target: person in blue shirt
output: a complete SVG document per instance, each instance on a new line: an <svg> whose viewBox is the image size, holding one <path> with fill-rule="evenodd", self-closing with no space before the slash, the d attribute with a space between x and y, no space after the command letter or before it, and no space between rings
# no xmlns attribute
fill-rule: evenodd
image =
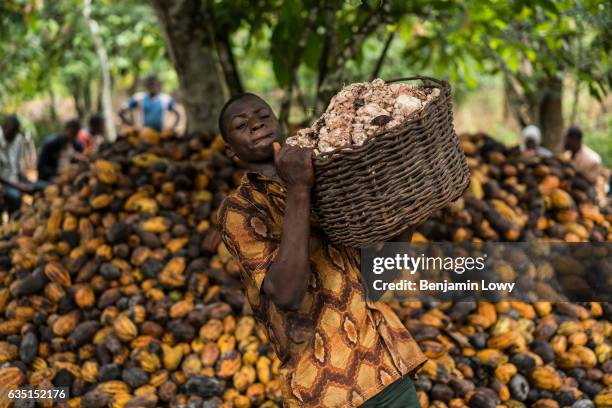
<svg viewBox="0 0 612 408"><path fill-rule="evenodd" d="M176 108L176 103L170 95L161 92L161 83L157 76L151 75L145 79L146 92L139 92L131 96L129 100L125 102L119 113L119 116L124 124L134 126L133 111L138 111L140 119L140 126L151 128L157 131L161 131L164 127L165 114L168 112L174 115L174 120L170 128L174 129L177 125L180 119L180 115ZM130 117L127 116L129 111Z"/></svg>

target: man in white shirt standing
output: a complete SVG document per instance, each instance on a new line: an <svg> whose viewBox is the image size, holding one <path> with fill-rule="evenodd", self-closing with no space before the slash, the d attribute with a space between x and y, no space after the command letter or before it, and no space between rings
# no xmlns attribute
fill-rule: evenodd
<svg viewBox="0 0 612 408"><path fill-rule="evenodd" d="M20 122L15 114L6 116L0 129L0 182L3 198L0 209L5 209L11 214L20 209L23 192L27 193L32 192L33 186L22 181L26 179L22 172L22 162L25 151L25 142L24 138L20 133Z"/></svg>

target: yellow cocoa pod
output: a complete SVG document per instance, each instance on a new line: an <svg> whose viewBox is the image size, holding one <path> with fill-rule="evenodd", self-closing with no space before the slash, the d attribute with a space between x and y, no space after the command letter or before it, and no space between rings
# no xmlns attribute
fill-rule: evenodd
<svg viewBox="0 0 612 408"><path fill-rule="evenodd" d="M561 387L562 383L562 379L559 373L550 365L535 367L531 375L534 382L537 387L541 389L552 391L558 391Z"/></svg>
<svg viewBox="0 0 612 408"><path fill-rule="evenodd" d="M139 137L141 141L147 144L152 144L154 145L159 144L161 136L159 132L154 129L146 127L140 131Z"/></svg>
<svg viewBox="0 0 612 408"><path fill-rule="evenodd" d="M95 383L97 380L98 370L98 366L97 362L93 361L86 361L83 365L81 371L81 375L83 380L90 383Z"/></svg>
<svg viewBox="0 0 612 408"><path fill-rule="evenodd" d="M51 282L45 286L44 292L46 297L54 302L58 302L66 296L66 294L62 287L62 286L57 283L53 282Z"/></svg>
<svg viewBox="0 0 612 408"><path fill-rule="evenodd" d="M612 358L612 346L609 345L611 344L605 343L600 343L602 344L598 344L595 348L595 353L597 357L597 359L600 363L604 363Z"/></svg>
<svg viewBox="0 0 612 408"><path fill-rule="evenodd" d="M507 364L502 364L498 366L495 370L495 377L500 380L504 384L508 384L512 377L517 373L517 367L510 363L505 363Z"/></svg>
<svg viewBox="0 0 612 408"><path fill-rule="evenodd" d="M153 373L157 371L161 367L161 363L158 356L155 354L147 352L143 352L140 357L140 362L141 368L145 371L149 373Z"/></svg>
<svg viewBox="0 0 612 408"><path fill-rule="evenodd" d="M17 358L18 352L18 348L14 345L4 341L0 341L0 364L4 364L5 362L9 362Z"/></svg>
<svg viewBox="0 0 612 408"><path fill-rule="evenodd" d="M106 184L115 184L118 179L118 173L117 169L115 165L109 161L100 159L95 161L92 167L94 173L100 181Z"/></svg>
<svg viewBox="0 0 612 408"><path fill-rule="evenodd" d="M126 209L142 214L148 214L153 215L157 213L159 209L159 207L156 200L152 198L146 197L142 197L136 200L131 203L126 203Z"/></svg>
<svg viewBox="0 0 612 408"><path fill-rule="evenodd" d="M233 375L232 379L234 386L238 391L243 392L247 389L247 387L255 382L257 376L255 369L251 366L242 366L238 372Z"/></svg>
<svg viewBox="0 0 612 408"><path fill-rule="evenodd" d="M101 194L91 199L90 204L92 208L97 210L102 209L108 207L111 203L113 199L113 196L109 194Z"/></svg>
<svg viewBox="0 0 612 408"><path fill-rule="evenodd" d="M10 296L10 293L8 288L1 288L0 291L0 313L4 312Z"/></svg>
<svg viewBox="0 0 612 408"><path fill-rule="evenodd" d="M204 344L204 345L200 354L200 358L204 366L213 366L216 362L219 357L220 353L217 343L211 341Z"/></svg>
<svg viewBox="0 0 612 408"><path fill-rule="evenodd" d="M235 408L250 408L251 406L250 401L247 396L241 395L239 395L234 398L232 402Z"/></svg>
<svg viewBox="0 0 612 408"><path fill-rule="evenodd" d="M245 394L252 404L256 406L260 406L264 403L265 399L265 388L263 384L259 383L249 385L247 389Z"/></svg>
<svg viewBox="0 0 612 408"><path fill-rule="evenodd" d="M487 346L494 349L503 350L509 347L514 345L519 340L520 334L518 331L508 331L508 332L494 336L490 337L487 343Z"/></svg>
<svg viewBox="0 0 612 408"><path fill-rule="evenodd" d="M237 341L239 342L245 339L251 335L255 327L255 319L250 316L245 316L240 318L237 324L235 332L235 336Z"/></svg>
<svg viewBox="0 0 612 408"><path fill-rule="evenodd" d="M535 319L536 314L535 310L532 305L529 304L525 302L515 301L511 301L510 303L512 308L518 312L520 316L526 319L533 320Z"/></svg>
<svg viewBox="0 0 612 408"><path fill-rule="evenodd" d="M77 309L64 315L58 318L52 326L53 333L57 336L63 337L69 335L74 329L80 320L80 313Z"/></svg>
<svg viewBox="0 0 612 408"><path fill-rule="evenodd" d="M62 286L67 288L71 286L71 279L69 271L59 262L48 262L45 266L44 273L50 281L58 283Z"/></svg>
<svg viewBox="0 0 612 408"><path fill-rule="evenodd" d="M52 241L56 240L60 232L60 228L63 218L63 214L61 210L56 208L52 210L49 217L47 221L46 236L48 240Z"/></svg>
<svg viewBox="0 0 612 408"><path fill-rule="evenodd" d="M222 354L228 351L233 350L235 349L236 345L236 341L234 336L226 334L222 334L217 341L217 342L219 349Z"/></svg>
<svg viewBox="0 0 612 408"><path fill-rule="evenodd" d="M150 376L149 383L151 386L158 387L168 381L168 372L164 370L158 372L153 375Z"/></svg>
<svg viewBox="0 0 612 408"><path fill-rule="evenodd" d="M172 319L181 318L185 316L193 310L193 302L190 300L181 300L173 305L170 310L169 314Z"/></svg>
<svg viewBox="0 0 612 408"><path fill-rule="evenodd" d="M177 369L181 362L183 358L183 349L180 345L173 347L169 346L165 344L162 344L163 356L163 364L165 369L169 371L173 371Z"/></svg>
<svg viewBox="0 0 612 408"><path fill-rule="evenodd" d="M175 253L182 249L189 241L189 237L182 237L178 238L175 238L171 240L166 244L166 248L172 253Z"/></svg>
<svg viewBox="0 0 612 408"><path fill-rule="evenodd" d="M612 405L612 388L608 388L597 395L595 396L594 401L596 405L598 408L611 407Z"/></svg>
<svg viewBox="0 0 612 408"><path fill-rule="evenodd" d="M0 388L6 389L10 389L21 386L24 382L25 378L20 369L16 367L7 367L3 368L0 368Z"/></svg>
<svg viewBox="0 0 612 408"><path fill-rule="evenodd" d="M504 363L508 361L508 356L501 351L496 349L489 348L481 350L476 353L476 358L484 364L494 365Z"/></svg>
<svg viewBox="0 0 612 408"><path fill-rule="evenodd" d="M574 203L572 198L570 194L560 188L557 188L552 191L551 197L551 201L552 205L555 209L562 210L566 210L570 209L574 207Z"/></svg>
<svg viewBox="0 0 612 408"><path fill-rule="evenodd" d="M269 358L264 355L257 360L256 365L257 377L262 384L268 384L273 379L273 375L271 369L271 362Z"/></svg>
<svg viewBox="0 0 612 408"><path fill-rule="evenodd" d="M223 332L223 324L220 320L216 319L210 319L200 328L199 335L203 340L216 341L220 336Z"/></svg>
<svg viewBox="0 0 612 408"><path fill-rule="evenodd" d="M155 164L161 160L158 156L149 152L138 154L132 158L132 163L136 166L142 168L147 168Z"/></svg>
<svg viewBox="0 0 612 408"><path fill-rule="evenodd" d="M76 231L78 227L78 222L77 218L69 214L64 219L62 228L64 231L68 231L73 232L71 231Z"/></svg>
<svg viewBox="0 0 612 408"><path fill-rule="evenodd" d="M220 378L229 379L240 369L241 365L241 356L237 351L233 350L228 352L221 355L216 364L216 368L217 374Z"/></svg>
<svg viewBox="0 0 612 408"><path fill-rule="evenodd" d="M194 376L199 374L202 368L202 364L199 358L196 354L191 354L186 357L183 361L181 365L181 370L188 376Z"/></svg>
<svg viewBox="0 0 612 408"><path fill-rule="evenodd" d="M146 220L141 222L141 227L144 231L154 233L160 234L166 232L170 225L170 221L163 217L158 216L152 217Z"/></svg>
<svg viewBox="0 0 612 408"><path fill-rule="evenodd" d="M134 339L138 335L138 330L136 326L128 317L124 315L120 315L114 320L113 325L115 332L120 339L124 341L129 341Z"/></svg>
<svg viewBox="0 0 612 408"><path fill-rule="evenodd" d="M88 284L84 284L79 286L76 290L74 296L75 302L79 307L84 308L89 308L95 305L95 294L92 288Z"/></svg>

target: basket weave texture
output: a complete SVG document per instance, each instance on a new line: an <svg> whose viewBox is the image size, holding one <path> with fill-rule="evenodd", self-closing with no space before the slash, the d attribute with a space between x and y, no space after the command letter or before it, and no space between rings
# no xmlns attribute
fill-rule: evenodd
<svg viewBox="0 0 612 408"><path fill-rule="evenodd" d="M316 156L313 163L316 181L313 192L313 210L320 225L333 243L353 247L361 247L388 240L412 226L418 225L436 211L446 206L460 197L470 183L470 175L464 152L453 127L451 88L449 82L421 76L391 80L386 83L419 80L424 87L438 87L441 94L402 124L394 128L370 137L360 146L339 148Z"/></svg>

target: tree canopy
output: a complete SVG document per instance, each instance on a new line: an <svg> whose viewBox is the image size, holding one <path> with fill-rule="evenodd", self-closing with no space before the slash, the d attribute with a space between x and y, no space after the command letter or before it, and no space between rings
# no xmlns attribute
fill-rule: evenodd
<svg viewBox="0 0 612 408"><path fill-rule="evenodd" d="M121 2L94 0L92 16L98 21L110 61L114 89L134 90L142 73L157 71L173 81L176 72L179 97L186 107L192 130L214 131L216 113L226 96L245 90L276 92L281 120L285 123L312 118L322 110L329 99L343 83L420 74L428 74L451 81L457 95L478 86L483 75L497 75L503 77L508 108L520 124L535 123L541 127L550 146L557 149L564 124L561 108L561 92L568 77L601 100L609 93L612 82L612 67L609 59L612 34L612 4L602 0L469 1L419 0L408 2L400 0L277 0L245 1L129 0ZM97 109L101 76L92 38L83 19L80 0L62 0L51 2L11 0L0 4L0 70L0 103L14 105L37 96L60 90L73 96L80 116Z"/></svg>

